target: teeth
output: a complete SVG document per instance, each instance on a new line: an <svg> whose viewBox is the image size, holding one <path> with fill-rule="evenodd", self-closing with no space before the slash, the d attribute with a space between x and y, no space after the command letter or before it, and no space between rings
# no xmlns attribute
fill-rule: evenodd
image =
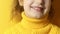
<svg viewBox="0 0 60 34"><path fill-rule="evenodd" d="M34 9L34 10L41 11L43 10L43 7L33 6L30 7Z"/></svg>
<svg viewBox="0 0 60 34"><path fill-rule="evenodd" d="M34 8L37 9L41 9L39 8Z"/></svg>
<svg viewBox="0 0 60 34"><path fill-rule="evenodd" d="M35 10L40 11L41 11L41 8L38 7L34 7Z"/></svg>

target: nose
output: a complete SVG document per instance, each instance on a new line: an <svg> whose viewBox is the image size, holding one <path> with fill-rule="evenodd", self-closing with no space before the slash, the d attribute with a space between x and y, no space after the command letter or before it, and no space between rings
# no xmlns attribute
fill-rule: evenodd
<svg viewBox="0 0 60 34"><path fill-rule="evenodd" d="M39 5L44 5L44 0L35 0L35 3Z"/></svg>

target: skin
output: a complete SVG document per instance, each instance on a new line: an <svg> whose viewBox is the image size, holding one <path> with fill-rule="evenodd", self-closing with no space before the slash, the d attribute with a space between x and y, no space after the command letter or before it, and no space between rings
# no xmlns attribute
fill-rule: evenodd
<svg viewBox="0 0 60 34"><path fill-rule="evenodd" d="M45 16L49 13L51 4L51 0L19 0L20 7L21 6L25 7L24 8L25 15L31 18L41 18Z"/></svg>

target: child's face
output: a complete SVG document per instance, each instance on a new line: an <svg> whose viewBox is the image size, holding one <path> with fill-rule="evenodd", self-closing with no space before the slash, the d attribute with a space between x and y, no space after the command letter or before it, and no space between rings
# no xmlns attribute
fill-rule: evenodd
<svg viewBox="0 0 60 34"><path fill-rule="evenodd" d="M51 4L51 0L23 0L23 3L24 11L26 15L26 16L34 18L40 18L46 15L47 14L48 14Z"/></svg>

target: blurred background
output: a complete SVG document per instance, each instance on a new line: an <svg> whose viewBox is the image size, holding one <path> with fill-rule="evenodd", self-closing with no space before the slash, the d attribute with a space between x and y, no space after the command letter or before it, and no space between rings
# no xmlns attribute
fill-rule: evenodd
<svg viewBox="0 0 60 34"><path fill-rule="evenodd" d="M12 23L8 23L10 19L11 14L10 16L12 10L13 9L11 9L13 4L12 4L14 0L0 0L0 34L2 34L4 30L8 28L13 25L15 25L11 22ZM52 21L52 22L57 25L60 26L60 0L54 0L53 3L54 13L55 11L54 16L54 17Z"/></svg>

